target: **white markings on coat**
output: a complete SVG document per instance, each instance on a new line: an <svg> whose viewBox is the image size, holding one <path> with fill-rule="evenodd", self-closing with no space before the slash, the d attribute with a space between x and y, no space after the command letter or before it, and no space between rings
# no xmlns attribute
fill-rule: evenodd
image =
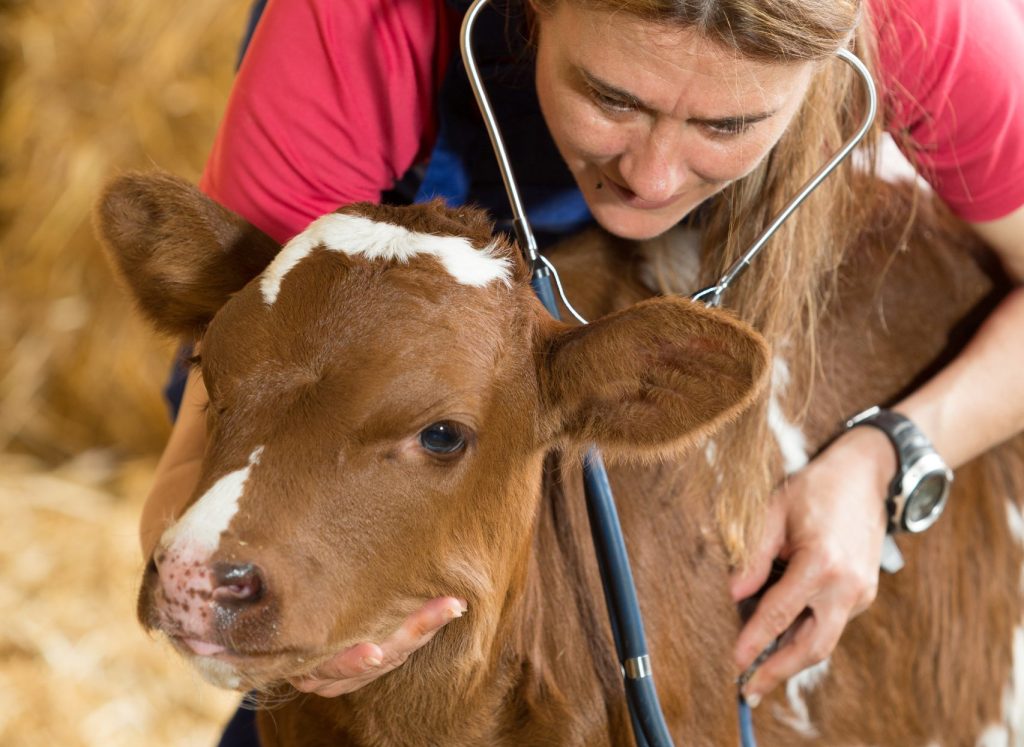
<svg viewBox="0 0 1024 747"><path fill-rule="evenodd" d="M218 547L221 535L228 527L237 510L253 465L258 464L263 450L261 445L251 453L246 466L223 476L172 526L163 535L160 543L163 548L177 548L182 556L189 555L195 557L212 555Z"/></svg>
<svg viewBox="0 0 1024 747"><path fill-rule="evenodd" d="M1011 497L1006 500L1007 522L1011 535L1020 547L1024 547L1024 515L1015 500ZM1022 568L1019 582L1021 590L1024 591L1024 568Z"/></svg>
<svg viewBox="0 0 1024 747"><path fill-rule="evenodd" d="M771 395L768 406L768 424L780 448L786 474L792 474L803 468L808 462L808 456L806 439L802 431L795 425L788 421L782 409L781 403L789 383L790 376L787 364L781 356L777 355L773 358L773 365L771 387Z"/></svg>
<svg viewBox="0 0 1024 747"><path fill-rule="evenodd" d="M825 660L805 669L787 680L786 685L786 692L789 709L788 713L782 708L777 706L773 712L777 720L785 724L801 735L812 739L821 736L810 720L809 710L804 695L819 686L829 671L829 659Z"/></svg>
<svg viewBox="0 0 1024 747"><path fill-rule="evenodd" d="M1022 515L1021 509L1013 498L1007 498L1006 504L1008 525L1014 539L1024 548L1024 515Z"/></svg>
<svg viewBox="0 0 1024 747"><path fill-rule="evenodd" d="M511 265L508 259L496 255L494 242L483 249L476 249L467 238L459 236L439 236L411 231L400 226L372 220L361 216L333 213L318 218L306 230L289 241L265 270L260 281L261 292L268 306L275 302L286 274L318 246L334 251L376 259L395 260L405 263L418 254L435 256L453 277L463 284L481 287L495 280L509 283Z"/></svg>
<svg viewBox="0 0 1024 747"><path fill-rule="evenodd" d="M986 728L978 738L976 742L976 747L1009 747L1010 742L1008 729L1004 725L998 724L992 724Z"/></svg>
<svg viewBox="0 0 1024 747"><path fill-rule="evenodd" d="M1024 744L1024 627L1019 626L1014 629L1012 645L1012 665L1011 678L1004 689L1003 698L1003 708L1004 724L1008 732L1008 742L1011 735L1014 745Z"/></svg>

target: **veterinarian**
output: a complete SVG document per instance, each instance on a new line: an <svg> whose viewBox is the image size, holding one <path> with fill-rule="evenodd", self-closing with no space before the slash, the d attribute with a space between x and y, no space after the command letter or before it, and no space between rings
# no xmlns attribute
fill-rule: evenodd
<svg viewBox="0 0 1024 747"><path fill-rule="evenodd" d="M1024 0L572 0L501 1L481 22L475 46L541 246L593 222L627 240L655 237L683 222L700 230L708 278L730 263L854 128L863 111L863 89L834 52L849 44L871 65L884 102L878 129L888 131L940 199L993 247L1014 280L1024 273ZM507 219L505 194L457 53L458 24L467 3L450 0L307 0L271 3L261 9L202 181L204 191L282 242L339 205L363 200L403 202L441 196L451 203L474 202ZM776 489L751 497L768 509L726 542L739 560L730 591L737 602L761 590L776 558L785 561L785 573L764 594L735 644L735 671L744 671L773 640L788 630L787 642L762 663L743 689L752 706L777 684L829 656L848 621L873 602L888 515L886 499L900 460L882 424L851 428ZM933 378L894 406L954 469L1024 428L1024 295L1016 289L996 308L961 354ZM794 329L811 330L844 240L862 224L852 167L843 167L785 226L724 302L757 327L778 347L801 352ZM295 687L329 697L349 692L395 668L462 609L459 599L432 599L387 640L353 646ZM202 383L190 380L142 520L142 542L147 556L168 518L180 512L197 480L205 436ZM730 496L758 487L729 485Z"/></svg>

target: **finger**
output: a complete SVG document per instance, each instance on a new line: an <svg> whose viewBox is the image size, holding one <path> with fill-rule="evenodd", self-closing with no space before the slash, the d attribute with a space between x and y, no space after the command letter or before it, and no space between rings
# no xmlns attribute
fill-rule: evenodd
<svg viewBox="0 0 1024 747"><path fill-rule="evenodd" d="M738 637L736 647L736 663L740 671L747 669L764 649L791 626L818 590L818 576L813 565L805 554L797 554L794 558L779 581L767 591Z"/></svg>
<svg viewBox="0 0 1024 747"><path fill-rule="evenodd" d="M319 680L333 680L354 677L373 672L381 666L383 659L383 653L380 647L376 644L366 642L347 648L323 664L313 673L312 677Z"/></svg>
<svg viewBox="0 0 1024 747"><path fill-rule="evenodd" d="M348 648L320 666L309 676L289 680L290 684L298 690L327 697L332 697L354 691L376 678L396 668L415 650L426 644L439 629L466 610L466 602L453 597L441 597L429 601L405 620L400 628L380 645L364 642Z"/></svg>
<svg viewBox="0 0 1024 747"><path fill-rule="evenodd" d="M352 692L380 676L375 673L373 674L341 679L330 679L306 678L290 679L288 683L301 692L315 694L319 696L329 698Z"/></svg>
<svg viewBox="0 0 1024 747"><path fill-rule="evenodd" d="M730 577L729 583L731 595L734 601L738 602L750 596L763 587L771 572L773 562L778 555L785 541L785 513L782 509L782 503L775 496L773 500L772 507L767 513L762 535L755 550L744 567L734 572Z"/></svg>
<svg viewBox="0 0 1024 747"><path fill-rule="evenodd" d="M429 642L440 628L463 614L468 609L465 601L452 597L441 597L429 601L405 620L401 627L380 644L386 667L390 664L392 668L403 662L411 653Z"/></svg>
<svg viewBox="0 0 1024 747"><path fill-rule="evenodd" d="M809 615L798 623L786 645L782 646L762 664L744 687L743 691L748 703L754 708L764 696L780 684L801 672L826 660L838 643L846 622L845 613L841 610L832 610L824 616Z"/></svg>

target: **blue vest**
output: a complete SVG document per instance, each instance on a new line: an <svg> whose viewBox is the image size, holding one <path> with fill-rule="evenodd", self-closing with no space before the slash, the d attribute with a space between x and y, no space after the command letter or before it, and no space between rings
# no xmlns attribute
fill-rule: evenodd
<svg viewBox="0 0 1024 747"><path fill-rule="evenodd" d="M518 0L493 0L480 12L474 25L473 45L476 61L499 125L527 215L541 247L581 229L592 220L586 203L557 150L541 114L534 81L534 54L527 42L525 20ZM486 209L494 218L499 229L511 232L511 210L495 156L459 53L450 62L439 96L439 134L414 200L420 202L439 196L450 205L474 204ZM468 9L468 0L448 0L460 13Z"/></svg>

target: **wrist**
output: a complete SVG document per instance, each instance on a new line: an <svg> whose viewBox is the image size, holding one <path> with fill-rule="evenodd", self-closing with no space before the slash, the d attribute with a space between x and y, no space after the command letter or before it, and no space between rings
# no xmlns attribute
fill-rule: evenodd
<svg viewBox="0 0 1024 747"><path fill-rule="evenodd" d="M873 497L877 498L879 507L884 511L885 501L888 496L893 478L898 468L898 462L895 449L886 435L876 428L850 428L838 439L856 461L859 472L868 478L873 489Z"/></svg>
<svg viewBox="0 0 1024 747"><path fill-rule="evenodd" d="M885 435L893 449L896 467L885 494L889 531L921 532L931 526L943 512L953 478L952 472L926 436L911 420L901 414L875 406L858 414L846 422L847 430L876 430Z"/></svg>

